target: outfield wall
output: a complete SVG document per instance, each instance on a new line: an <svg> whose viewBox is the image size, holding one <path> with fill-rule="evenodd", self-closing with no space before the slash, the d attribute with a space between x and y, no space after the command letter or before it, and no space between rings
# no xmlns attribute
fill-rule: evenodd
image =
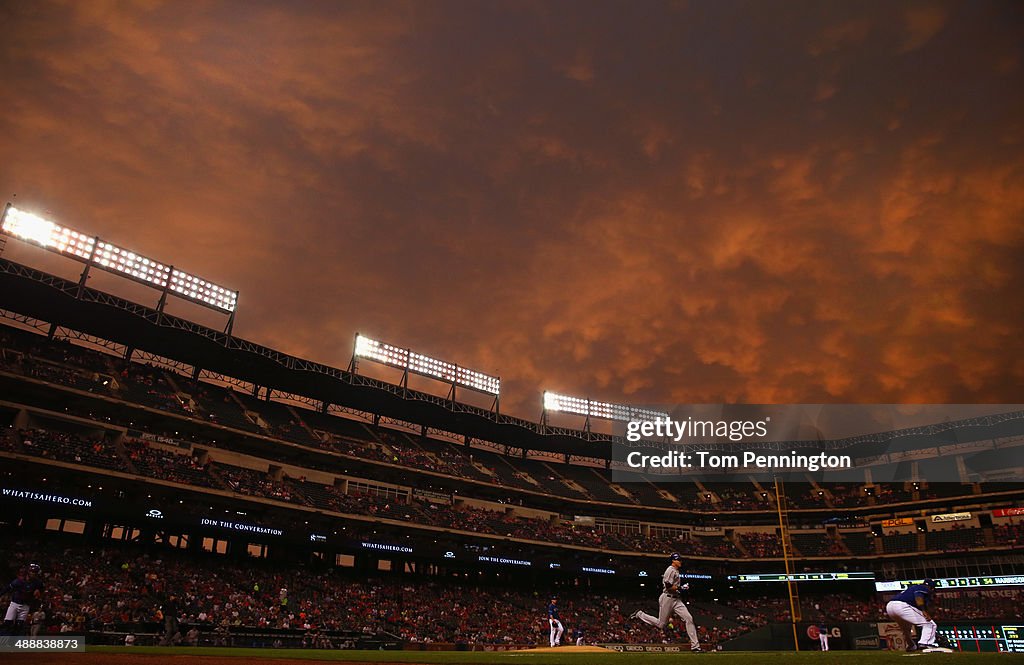
<svg viewBox="0 0 1024 665"><path fill-rule="evenodd" d="M882 638L885 625L877 622L825 622L829 637L829 647L833 650L875 650L887 648L887 641ZM728 651L777 651L794 650L793 627L791 623L773 623L726 642L722 649ZM818 624L809 622L799 622L797 626L797 638L800 651L816 651L820 649L819 631Z"/></svg>

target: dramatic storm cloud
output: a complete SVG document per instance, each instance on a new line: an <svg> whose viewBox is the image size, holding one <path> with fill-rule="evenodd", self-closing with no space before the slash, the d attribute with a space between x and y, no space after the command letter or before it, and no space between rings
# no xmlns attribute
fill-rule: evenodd
<svg viewBox="0 0 1024 665"><path fill-rule="evenodd" d="M1015 2L468 2L6 3L0 52L5 95L0 121L0 193L19 205L240 289L237 334L321 362L346 365L356 330L503 377L505 411L535 417L543 389L626 402L1019 402L1024 373L1024 13Z"/></svg>

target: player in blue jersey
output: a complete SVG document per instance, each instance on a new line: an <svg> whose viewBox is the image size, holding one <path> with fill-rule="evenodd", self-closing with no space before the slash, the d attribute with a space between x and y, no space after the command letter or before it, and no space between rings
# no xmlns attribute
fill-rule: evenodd
<svg viewBox="0 0 1024 665"><path fill-rule="evenodd" d="M31 563L27 568L20 569L18 575L4 590L4 594L11 593L11 601L6 613L4 623L4 633L11 635L20 634L27 621L31 605L35 599L39 598L44 585L40 577L40 566Z"/></svg>
<svg viewBox="0 0 1024 665"><path fill-rule="evenodd" d="M920 584L913 584L890 600L886 606L886 614L898 624L904 636L908 651L935 649L939 648L936 642L937 625L930 615L929 609L933 599L932 594L936 585L934 580L927 578ZM916 626L919 633L916 645L911 634L912 626Z"/></svg>
<svg viewBox="0 0 1024 665"><path fill-rule="evenodd" d="M581 626L577 625L573 630L572 636L576 646L583 646L584 638L584 630Z"/></svg>
<svg viewBox="0 0 1024 665"><path fill-rule="evenodd" d="M564 629L559 616L559 611L557 605L557 597L553 595L547 609L550 632L550 647L556 647L559 643Z"/></svg>

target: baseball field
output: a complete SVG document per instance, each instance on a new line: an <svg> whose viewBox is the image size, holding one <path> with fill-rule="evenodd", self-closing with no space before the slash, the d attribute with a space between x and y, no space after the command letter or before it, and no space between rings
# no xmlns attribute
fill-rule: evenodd
<svg viewBox="0 0 1024 665"><path fill-rule="evenodd" d="M893 652L727 652L688 654L620 653L592 648L503 652L415 652L393 651L340 651L280 649L121 647L90 647L85 654L5 654L4 662L55 665L70 663L77 665L155 665L170 662L181 665L243 665L247 662L264 662L276 665L307 665L311 661L327 661L358 664L459 665L511 664L520 665L665 665L689 659L699 660L708 659L719 665L759 665L763 663L797 663L803 665L881 665L892 663L906 663L907 658L949 661L963 665L978 665L1024 663L1024 654L989 653L985 654L908 654Z"/></svg>

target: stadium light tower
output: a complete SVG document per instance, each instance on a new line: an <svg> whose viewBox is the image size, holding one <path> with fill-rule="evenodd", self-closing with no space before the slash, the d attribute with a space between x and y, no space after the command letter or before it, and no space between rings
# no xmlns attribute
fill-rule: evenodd
<svg viewBox="0 0 1024 665"><path fill-rule="evenodd" d="M590 418L596 418L620 422L628 422L641 420L650 421L669 418L669 414L665 412L625 405L592 400L588 398L573 397L559 394L546 390L543 395L543 408L541 418L541 426L547 426L548 412L558 412L585 416L585 422L584 427L586 432L590 433Z"/></svg>
<svg viewBox="0 0 1024 665"><path fill-rule="evenodd" d="M9 203L4 208L0 230L4 234L79 262L85 265L79 281L78 294L80 299L91 268L97 268L161 291L161 295L156 308L158 312L163 312L168 295L180 298L225 314L229 317L225 332L231 335L239 293L162 262L147 257L102 239L56 223L15 207Z"/></svg>
<svg viewBox="0 0 1024 665"><path fill-rule="evenodd" d="M459 386L481 393L493 396L492 411L498 413L500 392L500 378L460 366L454 363L433 358L408 349L373 339L357 333L355 337L353 353L349 371L357 373L357 359L361 358L399 369L403 372L400 385L408 391L408 377L410 373L429 378L450 385L447 398L454 403L456 399L456 390Z"/></svg>

